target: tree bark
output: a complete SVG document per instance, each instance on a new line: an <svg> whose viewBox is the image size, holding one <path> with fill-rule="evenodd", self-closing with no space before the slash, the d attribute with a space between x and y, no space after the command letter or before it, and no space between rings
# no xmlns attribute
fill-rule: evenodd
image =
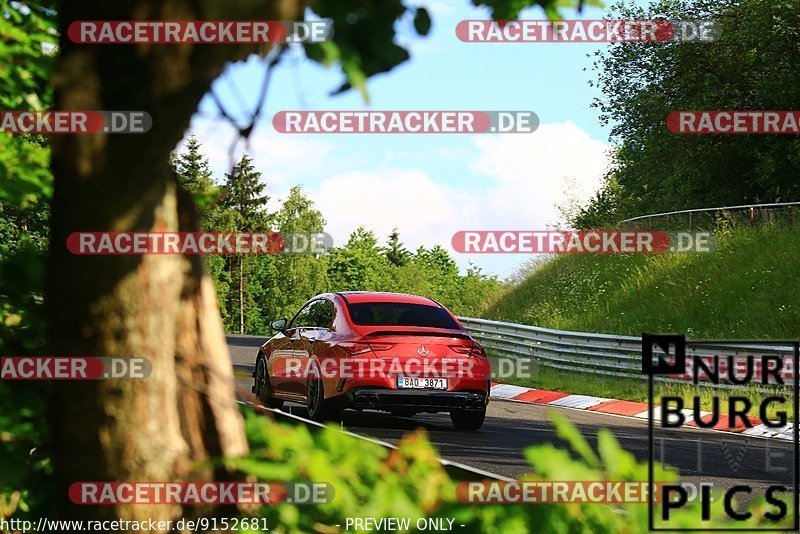
<svg viewBox="0 0 800 534"><path fill-rule="evenodd" d="M61 37L60 54L54 81L57 109L144 110L151 115L154 125L148 134L113 135L103 134L62 136L53 140L54 189L47 300L50 349L57 355L147 357L153 366L149 379L61 383L56 386L51 409L55 474L58 483L60 516L69 518L162 520L217 511L160 505L74 506L67 497L67 488L77 481L148 481L211 480L226 474L194 465L210 457L242 455L248 451L242 421L234 402L233 372L212 284L201 258L172 255L117 256L75 256L66 251L66 236L75 231L157 231L200 230L199 218L191 200L179 190L168 164L169 154L181 138L203 94L228 60L240 59L258 49L249 45L82 45L69 42L66 29L73 20L167 20L190 19L291 20L300 13L296 0L225 2L213 7L207 2L149 0L77 1L63 2L59 9Z"/></svg>
<svg viewBox="0 0 800 534"><path fill-rule="evenodd" d="M244 258L238 258L239 264L239 285L238 289L239 293L239 333L244 335L244 265Z"/></svg>

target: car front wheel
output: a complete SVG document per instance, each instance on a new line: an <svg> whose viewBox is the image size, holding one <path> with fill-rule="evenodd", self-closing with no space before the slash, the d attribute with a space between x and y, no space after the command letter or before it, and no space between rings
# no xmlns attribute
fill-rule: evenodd
<svg viewBox="0 0 800 534"><path fill-rule="evenodd" d="M478 430L484 422L486 414L486 407L479 411L472 411L456 409L450 412L451 420L454 426L457 430L472 431Z"/></svg>

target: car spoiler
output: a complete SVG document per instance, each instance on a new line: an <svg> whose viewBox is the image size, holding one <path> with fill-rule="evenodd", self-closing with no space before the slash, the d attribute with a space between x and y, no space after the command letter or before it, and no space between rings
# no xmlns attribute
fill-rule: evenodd
<svg viewBox="0 0 800 534"><path fill-rule="evenodd" d="M399 329L395 330L384 329L382 330L375 330L364 333L364 337L371 337L393 335L426 336L424 337L454 337L468 340L472 340L471 336L465 332L453 330L434 330L430 331L408 330Z"/></svg>

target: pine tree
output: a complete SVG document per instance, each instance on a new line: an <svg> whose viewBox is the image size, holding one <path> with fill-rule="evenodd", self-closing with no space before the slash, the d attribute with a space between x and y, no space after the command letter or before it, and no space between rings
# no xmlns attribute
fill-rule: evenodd
<svg viewBox="0 0 800 534"><path fill-rule="evenodd" d="M255 170L251 159L245 154L230 174L226 174L226 182L224 186L222 205L232 211L235 218L234 225L236 231L264 231L268 225L269 219L265 208L270 197L264 194L266 184L260 182L262 173Z"/></svg>
<svg viewBox="0 0 800 534"><path fill-rule="evenodd" d="M389 237L387 242L387 246L384 250L384 254L388 261L397 266L403 266L407 264L410 258L410 254L400 241L398 229L395 227Z"/></svg>
<svg viewBox="0 0 800 534"><path fill-rule="evenodd" d="M245 153L240 161L226 177L221 207L227 210L232 218L232 230L240 232L259 232L268 230L270 219L266 207L269 197L263 193L266 185L260 181L261 173L255 170L251 160ZM245 333L245 301L248 296L246 291L245 272L246 257L242 255L228 257L228 264L229 272L236 288L228 302L230 316L238 316L238 333Z"/></svg>
<svg viewBox="0 0 800 534"><path fill-rule="evenodd" d="M213 184L212 173L209 167L209 161L200 151L201 145L193 133L188 140L186 147L187 151L178 155L177 157L173 156L172 163L179 180L183 187L193 194L205 194L212 188Z"/></svg>

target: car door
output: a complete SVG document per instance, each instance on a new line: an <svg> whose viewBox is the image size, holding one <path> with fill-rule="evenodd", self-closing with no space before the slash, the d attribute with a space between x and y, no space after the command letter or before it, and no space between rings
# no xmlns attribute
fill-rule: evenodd
<svg viewBox="0 0 800 534"><path fill-rule="evenodd" d="M328 353L328 341L331 336L331 326L333 321L334 303L324 298L312 301L306 327L302 328L297 345L297 355L303 362L304 368L309 368L310 361L316 357L318 361L324 360ZM305 380L302 387L306 388ZM335 368L329 371L335 373Z"/></svg>
<svg viewBox="0 0 800 534"><path fill-rule="evenodd" d="M275 392L292 396L305 395L305 382L304 378L306 359L300 345L302 331L310 325L312 306L315 301L311 301L302 307L290 322L285 333L285 337L280 345L273 350L270 362L269 370Z"/></svg>

